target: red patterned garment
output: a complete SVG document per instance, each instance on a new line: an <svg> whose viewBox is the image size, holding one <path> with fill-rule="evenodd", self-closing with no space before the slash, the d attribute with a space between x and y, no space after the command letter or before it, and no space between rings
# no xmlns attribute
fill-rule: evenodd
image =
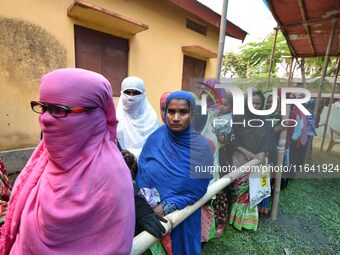
<svg viewBox="0 0 340 255"><path fill-rule="evenodd" d="M1 158L0 159L0 226L4 223L4 219L7 211L7 203L8 203L11 192L11 189L10 182L6 174L6 169L4 164Z"/></svg>

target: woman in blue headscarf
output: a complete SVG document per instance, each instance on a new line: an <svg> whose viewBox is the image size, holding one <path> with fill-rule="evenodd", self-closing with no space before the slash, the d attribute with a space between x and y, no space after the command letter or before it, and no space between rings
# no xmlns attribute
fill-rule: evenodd
<svg viewBox="0 0 340 255"><path fill-rule="evenodd" d="M211 148L207 140L196 131L191 124L195 108L195 101L193 97L189 92L183 91L175 91L166 100L165 118L166 124L157 129L154 133L149 136L142 150L139 161L139 168L136 180L140 188L156 188L160 194L161 202L156 209L161 215L165 215L177 209L182 209L189 205L193 204L205 194L211 177L210 174L194 172L197 166L202 167L213 166L213 157ZM175 228L171 233L172 247L173 254L200 254L201 249L200 245L201 231L201 210L199 209Z"/></svg>

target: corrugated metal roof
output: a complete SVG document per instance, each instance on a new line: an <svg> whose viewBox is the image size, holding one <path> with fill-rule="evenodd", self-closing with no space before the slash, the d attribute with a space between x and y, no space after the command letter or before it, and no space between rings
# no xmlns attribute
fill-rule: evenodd
<svg viewBox="0 0 340 255"><path fill-rule="evenodd" d="M326 53L328 41L331 33L333 22L337 21L334 40L331 48L330 55L335 56L340 55L340 20L340 0L266 0L267 5L272 13L280 28L286 38L288 45L293 56L298 57L309 57L324 56Z"/></svg>

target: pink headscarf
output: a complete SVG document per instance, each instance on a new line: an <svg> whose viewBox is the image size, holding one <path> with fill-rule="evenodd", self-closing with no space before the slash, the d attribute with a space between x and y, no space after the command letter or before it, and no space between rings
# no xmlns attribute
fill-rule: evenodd
<svg viewBox="0 0 340 255"><path fill-rule="evenodd" d="M162 109L162 105L165 104L166 100L171 93L172 92L166 92L164 93L163 93L160 99L160 113L163 121L164 123L164 118L163 114L164 116L163 111L165 109Z"/></svg>
<svg viewBox="0 0 340 255"><path fill-rule="evenodd" d="M165 104L166 100L171 93L172 92L166 92L162 94L160 100L160 108L162 108L162 105Z"/></svg>
<svg viewBox="0 0 340 255"><path fill-rule="evenodd" d="M40 101L48 103L98 107L96 110L86 113L71 113L66 118L58 119L47 113L41 114L39 120L44 136L23 170L17 179L9 204L9 211L2 229L1 244L1 254L89 254L129 254L131 249L135 223L133 188L130 173L115 143L117 122L110 83L102 76L96 73L81 69L69 68L54 71L44 76L41 81L40 90Z"/></svg>

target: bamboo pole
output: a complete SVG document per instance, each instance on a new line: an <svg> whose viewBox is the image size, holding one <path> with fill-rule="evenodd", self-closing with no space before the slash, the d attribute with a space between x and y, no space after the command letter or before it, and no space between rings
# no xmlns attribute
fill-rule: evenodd
<svg viewBox="0 0 340 255"><path fill-rule="evenodd" d="M224 51L225 35L226 31L227 15L228 4L228 0L224 0L223 3L221 18L220 25L219 44L218 56L218 60L216 70L216 78L219 79L221 75L221 70L222 62Z"/></svg>
<svg viewBox="0 0 340 255"><path fill-rule="evenodd" d="M275 171L275 176L274 193L272 199L272 203L271 212L270 216L273 221L277 219L277 214L279 202L279 198L281 186L281 181L282 175L281 171L277 171L276 173ZM287 131L285 128L284 130L280 132L279 140L278 144L278 148L277 165L279 166L283 166L285 148L286 144ZM290 111L290 105L285 106L287 107L286 114L283 119L287 121Z"/></svg>
<svg viewBox="0 0 340 255"><path fill-rule="evenodd" d="M290 87L291 85L291 79L293 67L294 59L294 57L292 57L291 62L289 69L288 79L286 85L286 87Z"/></svg>
<svg viewBox="0 0 340 255"><path fill-rule="evenodd" d="M168 221L168 223L162 223L166 229L166 233L169 233L172 229L178 225L188 217L194 212L200 208L219 192L222 190L235 180L243 176L250 171L250 167L258 165L262 162L258 159L254 159L236 169L237 170L226 175L208 187L206 194L199 200L194 204L187 207L181 210L177 210L171 213L165 217ZM132 250L130 254L135 255L141 254L147 250L152 244L159 240L145 230L133 239L133 245Z"/></svg>
<svg viewBox="0 0 340 255"><path fill-rule="evenodd" d="M294 58L292 71L290 79L290 86L292 86L293 82L294 75L295 69L298 64L298 58Z"/></svg>
<svg viewBox="0 0 340 255"><path fill-rule="evenodd" d="M300 11L303 19L303 23L302 23L306 31L308 42L310 46L314 56L316 55L315 48L314 44L312 39L310 26L308 25L307 20L308 20L307 17L305 7L304 0L298 0Z"/></svg>
<svg viewBox="0 0 340 255"><path fill-rule="evenodd" d="M302 82L302 87L305 88L307 87L306 82L305 66L305 58L302 57L301 59L300 66L301 70Z"/></svg>
<svg viewBox="0 0 340 255"><path fill-rule="evenodd" d="M330 52L332 47L335 32L337 21L338 20L333 20L332 28L328 43L326 52L325 57L325 59L322 72L322 76L320 82L317 98L316 103L313 114L315 120L317 119L318 109L319 109L321 97L323 89L324 83L325 78L328 64ZM309 154L309 148L307 148L306 153L308 156Z"/></svg>
<svg viewBox="0 0 340 255"><path fill-rule="evenodd" d="M338 55L337 60L337 67L334 79L331 96L330 101L328 108L328 110L325 123L323 135L321 145L321 153L323 150L324 144L327 130L328 126L329 118L331 111L333 101L334 97L335 89L336 89L337 79L339 73L340 63L340 58Z"/></svg>
<svg viewBox="0 0 340 255"><path fill-rule="evenodd" d="M273 60L275 52L276 44L278 33L279 28L277 27L274 28L275 32L274 41L272 47L272 49L270 57L269 69L269 73L268 78L266 84L266 88L265 92L266 91L268 90L268 86L269 84L271 79L271 75L273 66L273 62L275 62Z"/></svg>

